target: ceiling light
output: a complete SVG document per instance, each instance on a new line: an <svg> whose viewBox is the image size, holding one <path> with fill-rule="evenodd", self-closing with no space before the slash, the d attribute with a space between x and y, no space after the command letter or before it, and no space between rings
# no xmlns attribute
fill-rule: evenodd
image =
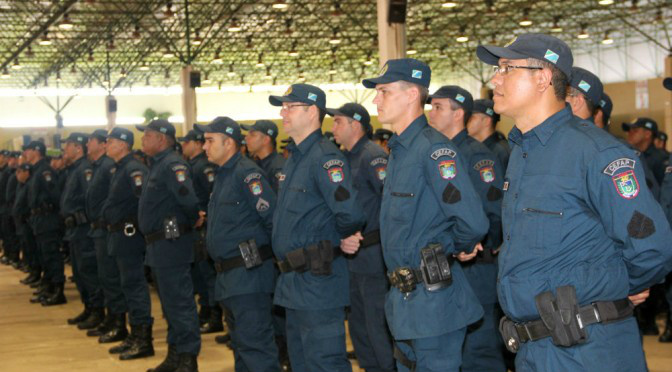
<svg viewBox="0 0 672 372"><path fill-rule="evenodd" d="M57 71L56 77L56 81L59 82L61 82L61 76L60 71Z"/></svg>
<svg viewBox="0 0 672 372"><path fill-rule="evenodd" d="M140 29L139 25L137 23L134 27L134 30L132 34L132 38L137 40L141 38Z"/></svg>
<svg viewBox="0 0 672 372"><path fill-rule="evenodd" d="M191 42L192 45L201 45L203 41L201 37L200 37L198 33L196 33L196 35L194 39Z"/></svg>
<svg viewBox="0 0 672 372"><path fill-rule="evenodd" d="M139 68L139 70L143 71L147 71L150 70L150 66L145 62L143 62L143 63Z"/></svg>
<svg viewBox="0 0 672 372"><path fill-rule="evenodd" d="M562 26L558 25L560 24L558 23L560 18L555 16L553 24L550 29L551 32L554 33L559 33L563 31L563 30Z"/></svg>
<svg viewBox="0 0 672 372"><path fill-rule="evenodd" d="M411 47L406 51L407 55L413 55L417 54L417 50Z"/></svg>
<svg viewBox="0 0 672 372"><path fill-rule="evenodd" d="M606 31L608 32L605 32L605 35L601 43L605 45L609 45L614 43L614 41L610 36L610 32Z"/></svg>
<svg viewBox="0 0 672 372"><path fill-rule="evenodd" d="M32 52L32 47L30 46L28 46L28 48L26 52L26 57L32 57L34 54L33 50Z"/></svg>
<svg viewBox="0 0 672 372"><path fill-rule="evenodd" d="M89 52L88 60L87 58L88 62L94 62L94 57L93 52L91 49Z"/></svg>
<svg viewBox="0 0 672 372"><path fill-rule="evenodd" d="M285 9L289 6L288 5L285 1L276 1L272 4L272 8L277 9Z"/></svg>
<svg viewBox="0 0 672 372"><path fill-rule="evenodd" d="M578 35L577 33L577 38L580 39L588 39L589 37L589 35L585 29L585 26L582 25L580 31Z"/></svg>
<svg viewBox="0 0 672 372"><path fill-rule="evenodd" d="M335 45L340 44L342 40L341 39L338 35L338 31L334 29L333 34L329 41L330 44Z"/></svg>
<svg viewBox="0 0 672 372"><path fill-rule="evenodd" d="M230 25L229 24L228 31L231 32L240 32L242 29L236 18L233 18Z"/></svg>
<svg viewBox="0 0 672 372"><path fill-rule="evenodd" d="M271 69L270 67L267 67L266 72L265 78L268 79L272 78Z"/></svg>
<svg viewBox="0 0 672 372"><path fill-rule="evenodd" d="M455 2L445 2L441 4L442 9L443 8L452 8L457 6L457 3Z"/></svg>
<svg viewBox="0 0 672 372"><path fill-rule="evenodd" d="M611 5L615 2L612 0L599 0L598 3L600 5L605 5L603 6L610 5Z"/></svg>
<svg viewBox="0 0 672 372"><path fill-rule="evenodd" d="M339 17L343 14L341 10L340 5L337 1L336 3L335 1L333 11L331 12L331 16L335 17Z"/></svg>
<svg viewBox="0 0 672 372"><path fill-rule="evenodd" d="M10 76L9 72L5 67L5 70L4 68L1 76L0 76L2 79L6 79L10 78Z"/></svg>
<svg viewBox="0 0 672 372"><path fill-rule="evenodd" d="M370 56L369 58L366 58L368 59L364 61L364 65L369 66L373 64L373 61Z"/></svg>
<svg viewBox="0 0 672 372"><path fill-rule="evenodd" d="M529 8L525 8L523 11L523 18L519 21L519 25L523 27L528 27L532 25L533 23L529 16L530 9Z"/></svg>
<svg viewBox="0 0 672 372"><path fill-rule="evenodd" d="M204 79L202 81L203 84L211 84L212 81L209 78L207 74L206 74Z"/></svg>
<svg viewBox="0 0 672 372"><path fill-rule="evenodd" d="M258 62L256 63L256 67L260 67L260 68L265 66L264 62L263 61L263 53L260 53L258 58Z"/></svg>
<svg viewBox="0 0 672 372"><path fill-rule="evenodd" d="M213 64L223 64L223 60L220 56L220 50L218 49L215 53L213 60L210 62Z"/></svg>
<svg viewBox="0 0 672 372"><path fill-rule="evenodd" d="M70 73L72 74L76 74L77 70L76 72L76 66L73 64L71 67Z"/></svg>
<svg viewBox="0 0 672 372"><path fill-rule="evenodd" d="M48 46L52 44L52 42L48 35L48 33L49 32L45 31L42 37L38 43L43 46Z"/></svg>
<svg viewBox="0 0 672 372"><path fill-rule="evenodd" d="M123 78L127 77L127 73L126 71L122 69L120 75Z"/></svg>
<svg viewBox="0 0 672 372"><path fill-rule="evenodd" d="M164 51L164 52L162 56L164 58L172 58L176 55L171 51L168 50Z"/></svg>
<svg viewBox="0 0 672 372"><path fill-rule="evenodd" d="M174 16L174 12L172 10L172 2L170 1L166 4L166 8L163 13L163 14L165 18L170 18Z"/></svg>
<svg viewBox="0 0 672 372"><path fill-rule="evenodd" d="M295 49L293 49L288 52L289 57L290 56L295 57L299 55L299 52Z"/></svg>
<svg viewBox="0 0 672 372"><path fill-rule="evenodd" d="M68 13L65 13L63 18L61 22L59 23L58 27L63 30L71 30L74 26L74 25L70 19Z"/></svg>
<svg viewBox="0 0 672 372"><path fill-rule="evenodd" d="M15 70L19 70L22 69L23 66L20 63L18 57L14 62L12 66L11 65L11 69Z"/></svg>
<svg viewBox="0 0 672 372"><path fill-rule="evenodd" d="M227 76L230 77L236 76L235 75L235 73L233 69L233 64L230 64L229 67L229 71L227 72Z"/></svg>

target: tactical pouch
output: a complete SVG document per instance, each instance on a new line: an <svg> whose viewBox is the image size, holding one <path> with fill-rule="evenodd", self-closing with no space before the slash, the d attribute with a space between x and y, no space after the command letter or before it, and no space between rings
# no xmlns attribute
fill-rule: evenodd
<svg viewBox="0 0 672 372"><path fill-rule="evenodd" d="M535 297L536 307L545 326L550 331L553 343L557 346L569 347L577 344L584 343L587 339L587 334L580 323L579 308L574 286L563 286L556 289L557 297L550 291L544 292Z"/></svg>
<svg viewBox="0 0 672 372"><path fill-rule="evenodd" d="M177 221L177 217L169 217L164 220L164 234L166 240L171 240L178 239L180 236L179 226Z"/></svg>
<svg viewBox="0 0 672 372"><path fill-rule="evenodd" d="M516 354L519 349L521 342L517 331L514 322L506 317L502 317L500 321L499 328L501 336L508 351Z"/></svg>
<svg viewBox="0 0 672 372"><path fill-rule="evenodd" d="M310 270L313 275L320 276L324 276L331 275L332 271L332 264L334 257L333 250L330 242L326 241L323 241L317 244L308 246L306 249L306 253L310 264Z"/></svg>
<svg viewBox="0 0 672 372"><path fill-rule="evenodd" d="M238 246L246 269L250 269L264 264L258 247L255 240L251 238L251 240L240 243Z"/></svg>
<svg viewBox="0 0 672 372"><path fill-rule="evenodd" d="M298 249L288 252L286 255L286 260L293 271L295 271L299 273L303 273L307 270L307 266L306 255L303 249Z"/></svg>
<svg viewBox="0 0 672 372"><path fill-rule="evenodd" d="M426 247L420 250L421 258L420 268L427 291L435 291L448 286L452 283L452 276L450 267L450 263L440 244L430 244Z"/></svg>
<svg viewBox="0 0 672 372"><path fill-rule="evenodd" d="M388 278L392 286L396 288L402 293L406 294L411 292L416 289L416 284L418 281L413 270L404 266L393 271L388 274Z"/></svg>

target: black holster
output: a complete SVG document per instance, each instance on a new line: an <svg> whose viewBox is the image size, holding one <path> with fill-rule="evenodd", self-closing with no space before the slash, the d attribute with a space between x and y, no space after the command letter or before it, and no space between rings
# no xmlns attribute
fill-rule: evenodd
<svg viewBox="0 0 672 372"><path fill-rule="evenodd" d="M194 243L194 261L199 262L207 259L208 255L207 251L206 236L206 230L207 229L204 228L196 230L196 239Z"/></svg>
<svg viewBox="0 0 672 372"><path fill-rule="evenodd" d="M563 286L557 288L555 297L551 291L541 293L535 297L536 306L543 322L551 334L552 340L555 345L560 346L567 347L583 343L587 341L587 333L580 323L579 316L579 307L576 295L576 289L572 286Z"/></svg>
<svg viewBox="0 0 672 372"><path fill-rule="evenodd" d="M502 338L503 338L505 346L510 353L517 353L521 344L521 341L514 322L505 316L500 319L499 330Z"/></svg>
<svg viewBox="0 0 672 372"><path fill-rule="evenodd" d="M263 264L263 260L259 248L256 243L255 239L251 239L243 242L238 245L246 270L259 266Z"/></svg>
<svg viewBox="0 0 672 372"><path fill-rule="evenodd" d="M427 291L435 291L448 286L452 283L452 275L450 267L450 263L440 244L431 243L426 247L422 248L420 252L421 256L421 261L420 268Z"/></svg>
<svg viewBox="0 0 672 372"><path fill-rule="evenodd" d="M306 255L310 264L310 270L313 275L323 276L332 275L332 263L334 259L334 253L330 241L322 241L317 244L308 246L306 249Z"/></svg>
<svg viewBox="0 0 672 372"><path fill-rule="evenodd" d="M180 236L179 226L177 221L177 217L169 217L164 219L163 228L166 241L167 240L171 240L178 239Z"/></svg>

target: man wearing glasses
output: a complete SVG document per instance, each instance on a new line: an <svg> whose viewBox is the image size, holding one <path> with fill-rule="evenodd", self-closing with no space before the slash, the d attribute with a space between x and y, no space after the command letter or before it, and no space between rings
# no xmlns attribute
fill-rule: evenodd
<svg viewBox="0 0 672 372"><path fill-rule="evenodd" d="M348 271L341 250L348 252L356 250L362 237L360 232L365 221L363 213L356 201L357 194L352 185L350 170L345 158L335 145L323 137L320 126L326 113L326 94L318 87L306 84L294 84L281 96L269 96L269 102L275 106L282 106L281 113L283 126L294 142L288 145L290 155L280 176L278 202L273 221L272 247L281 273L278 279L274 299L275 303L286 308L287 342L292 370L296 372L333 372L352 371L345 350L345 306L349 305Z"/></svg>
<svg viewBox="0 0 672 372"><path fill-rule="evenodd" d="M524 34L505 47L479 46L476 54L483 62L496 66L491 82L494 86L494 108L497 113L511 117L516 124L509 135L512 151L505 181L502 219L504 242L499 257L498 295L506 317L499 323L505 344L510 351L517 352L516 371L647 371L636 320L632 317L633 304L627 297L642 291L663 279L672 267L672 251L668 249L672 234L661 209L646 186L642 166L633 153L611 136L590 123L574 116L565 101L573 60L570 48L558 38L540 34ZM631 301L639 303L638 296L632 296Z"/></svg>

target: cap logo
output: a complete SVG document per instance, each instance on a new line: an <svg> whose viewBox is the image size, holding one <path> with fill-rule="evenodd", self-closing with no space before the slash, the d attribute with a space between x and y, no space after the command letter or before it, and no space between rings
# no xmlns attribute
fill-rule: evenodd
<svg viewBox="0 0 672 372"><path fill-rule="evenodd" d="M233 128L231 127L227 127L225 130L226 133L228 134L232 134L233 132Z"/></svg>
<svg viewBox="0 0 672 372"><path fill-rule="evenodd" d="M354 119L358 121L360 121L362 117L361 116L360 114L355 113L353 116Z"/></svg>
<svg viewBox="0 0 672 372"><path fill-rule="evenodd" d="M127 135L122 133L121 135L120 133L120 139L125 140L127 139Z"/></svg>
<svg viewBox="0 0 672 372"><path fill-rule="evenodd" d="M604 107L606 104L607 103L603 100L600 100L600 107Z"/></svg>
<svg viewBox="0 0 672 372"><path fill-rule="evenodd" d="M309 92L307 98L312 101L316 101L317 99L317 95L314 93Z"/></svg>
<svg viewBox="0 0 672 372"><path fill-rule="evenodd" d="M455 98L455 99L461 103L464 103L465 99L466 98L462 95L458 93Z"/></svg>
<svg viewBox="0 0 672 372"><path fill-rule="evenodd" d="M486 114L490 116L491 116L495 113L494 112L491 108L487 108L486 110Z"/></svg>
<svg viewBox="0 0 672 372"><path fill-rule="evenodd" d="M380 70L379 75L383 75L387 72L388 68L388 63L386 63Z"/></svg>
<svg viewBox="0 0 672 372"><path fill-rule="evenodd" d="M578 85L579 88L586 92L588 92L590 89L591 87L592 86L583 80L581 80Z"/></svg>
<svg viewBox="0 0 672 372"><path fill-rule="evenodd" d="M292 87L290 86L286 91L284 94L284 96L287 96L291 94L292 92Z"/></svg>
<svg viewBox="0 0 672 372"><path fill-rule="evenodd" d="M559 55L552 51L553 50L548 49L545 54L544 59L545 59L555 64L558 62L559 56Z"/></svg>
<svg viewBox="0 0 672 372"><path fill-rule="evenodd" d="M412 70L412 72L411 77L417 79L422 79L422 71L418 70Z"/></svg>
<svg viewBox="0 0 672 372"><path fill-rule="evenodd" d="M167 129L162 127L163 128L159 128L159 130L160 132L165 134L166 132L167 134Z"/></svg>
<svg viewBox="0 0 672 372"><path fill-rule="evenodd" d="M271 137L274 133L275 132L271 129L267 130L268 135L271 135Z"/></svg>
<svg viewBox="0 0 672 372"><path fill-rule="evenodd" d="M504 46L505 48L508 47L513 44L513 43L517 41L517 36L515 37L510 41L506 44Z"/></svg>
<svg viewBox="0 0 672 372"><path fill-rule="evenodd" d="M647 122L643 125L648 129L651 129L653 126L651 122Z"/></svg>
<svg viewBox="0 0 672 372"><path fill-rule="evenodd" d="M78 136L77 139L77 141L82 142L83 140L84 139L80 136Z"/></svg>

